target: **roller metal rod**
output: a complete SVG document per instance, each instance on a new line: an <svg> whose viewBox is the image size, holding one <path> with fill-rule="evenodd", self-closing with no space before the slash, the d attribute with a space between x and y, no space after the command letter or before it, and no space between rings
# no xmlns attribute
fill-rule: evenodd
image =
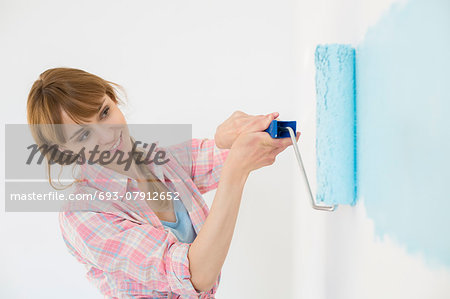
<svg viewBox="0 0 450 299"><path fill-rule="evenodd" d="M294 150L304 181L306 184L311 202L314 209L326 211L334 211L335 209L335 205L331 206L317 204L315 199L313 196L310 186L303 163L301 157L299 149L297 145L296 135L292 128L290 127L286 127L281 129L287 129L289 132L293 145Z"/></svg>

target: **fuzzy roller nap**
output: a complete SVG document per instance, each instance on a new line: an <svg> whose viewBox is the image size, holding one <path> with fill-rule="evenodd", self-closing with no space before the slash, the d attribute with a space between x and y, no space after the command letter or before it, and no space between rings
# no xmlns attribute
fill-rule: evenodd
<svg viewBox="0 0 450 299"><path fill-rule="evenodd" d="M317 101L316 120L316 144L317 166L317 190L316 201L331 205L340 204L355 204L356 192L356 138L355 65L355 50L347 45L332 44L332 45L318 45L315 53L316 75L316 97Z"/></svg>

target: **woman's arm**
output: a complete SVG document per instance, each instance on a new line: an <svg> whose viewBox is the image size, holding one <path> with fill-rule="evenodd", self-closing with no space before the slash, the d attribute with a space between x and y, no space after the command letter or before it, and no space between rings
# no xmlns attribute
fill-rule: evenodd
<svg viewBox="0 0 450 299"><path fill-rule="evenodd" d="M211 289L219 275L230 245L236 222L244 186L250 172L259 168L273 164L277 155L293 142L289 138L275 139L265 132L261 132L273 119L276 115L270 114L264 117L259 117L253 126L254 132L243 132L234 140L222 169L215 197L208 216L202 228L189 248L188 257L190 264L189 268L192 284L198 291L205 291ZM300 134L297 133L297 141Z"/></svg>
<svg viewBox="0 0 450 299"><path fill-rule="evenodd" d="M235 226L244 186L249 173L239 166L239 162L231 152L230 153L223 167L220 180L210 212L202 228L193 243L191 244L188 255L190 265L191 281L194 287L200 291L206 291L212 288L220 272L229 249Z"/></svg>

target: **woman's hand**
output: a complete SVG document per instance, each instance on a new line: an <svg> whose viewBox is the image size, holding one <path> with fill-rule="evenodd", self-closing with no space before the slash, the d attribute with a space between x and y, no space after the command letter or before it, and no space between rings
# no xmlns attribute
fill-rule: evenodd
<svg viewBox="0 0 450 299"><path fill-rule="evenodd" d="M192 284L196 290L203 291L210 290L216 282L228 252L235 227L244 186L248 176L251 171L274 163L276 156L292 143L291 138L284 138L274 139L267 132L263 132L269 125L272 120L277 117L278 113L265 116L249 116L241 112L235 112L230 119L236 119L227 124L228 119L218 131L218 138L225 138L219 141L220 146L226 146L231 145L231 149L224 164L215 196L207 218L202 228L189 249L188 256L190 263L189 268ZM297 141L301 133L297 132ZM243 131L238 129L244 127ZM240 121L244 124L239 125ZM224 135L220 136L223 131Z"/></svg>
<svg viewBox="0 0 450 299"><path fill-rule="evenodd" d="M216 146L222 149L230 149L238 136L243 133L256 132L261 132L268 128L271 122L279 116L279 113L277 112L270 113L266 115L249 115L241 111L235 111L233 114L220 125L219 125L217 129L214 137Z"/></svg>
<svg viewBox="0 0 450 299"><path fill-rule="evenodd" d="M291 138L273 138L266 132L247 132L238 136L232 146L226 163L232 163L234 169L238 168L247 174L254 170L258 169L265 166L271 165L276 161L276 156L287 148L292 142ZM296 141L298 141L301 132L296 132Z"/></svg>

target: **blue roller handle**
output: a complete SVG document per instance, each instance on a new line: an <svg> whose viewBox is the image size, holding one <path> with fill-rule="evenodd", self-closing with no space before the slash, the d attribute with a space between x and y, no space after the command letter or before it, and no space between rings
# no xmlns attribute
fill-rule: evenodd
<svg viewBox="0 0 450 299"><path fill-rule="evenodd" d="M288 130L282 128L291 127L295 133L296 131L296 121L283 121L273 120L267 129L263 131L268 133L273 138L285 138L290 137Z"/></svg>

